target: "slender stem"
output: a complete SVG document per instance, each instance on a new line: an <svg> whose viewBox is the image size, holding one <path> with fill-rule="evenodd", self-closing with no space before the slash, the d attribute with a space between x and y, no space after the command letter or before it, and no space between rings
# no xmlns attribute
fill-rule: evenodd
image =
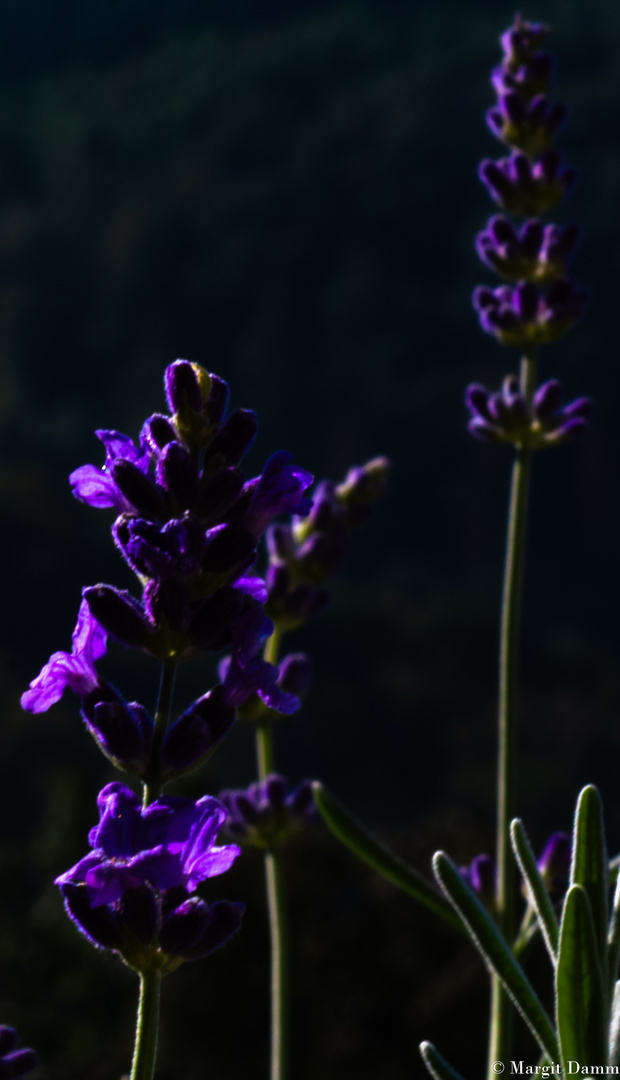
<svg viewBox="0 0 620 1080"><path fill-rule="evenodd" d="M274 770L274 755L273 722L268 713L264 718L259 721L256 726L256 747L259 778L261 782ZM264 650L264 659L273 664L277 663L282 634L278 627L267 641Z"/></svg>
<svg viewBox="0 0 620 1080"><path fill-rule="evenodd" d="M271 948L271 1080L285 1080L287 1072L288 997L288 938L286 924L286 906L283 877L283 858L280 849L273 849L265 854L265 865ZM256 742L259 779L263 782L274 769L273 723L268 715L256 726ZM273 664L277 663L282 633L277 628L265 644L264 659Z"/></svg>
<svg viewBox="0 0 620 1080"><path fill-rule="evenodd" d="M283 875L283 858L280 850L272 850L266 854L265 863L272 959L271 976L271 1080L284 1080L287 1074L288 1012L288 940L286 920L286 905Z"/></svg>
<svg viewBox="0 0 620 1080"><path fill-rule="evenodd" d="M176 660L171 659L163 662L154 726L153 739L147 771L144 784L143 804L144 808L160 796L163 785L160 767L160 748L168 725L177 667Z"/></svg>
<svg viewBox="0 0 620 1080"><path fill-rule="evenodd" d="M160 1000L161 976L159 971L140 974L140 994L133 1061L130 1080L152 1080L154 1074L158 1039Z"/></svg>
<svg viewBox="0 0 620 1080"><path fill-rule="evenodd" d="M532 451L527 445L518 445L513 465L501 618L499 678L499 735L497 781L497 874L496 903L498 923L506 939L512 942L514 935L515 911L515 866L512 856L509 830L511 821L515 814L515 801L517 750L517 696L518 652L528 499ZM492 980L492 995L489 1058L489 1079L496 1076L492 1069L493 1062L509 1060L512 1037L513 1006L495 975ZM521 362L521 390L530 404L534 393L536 380L536 349L527 350Z"/></svg>

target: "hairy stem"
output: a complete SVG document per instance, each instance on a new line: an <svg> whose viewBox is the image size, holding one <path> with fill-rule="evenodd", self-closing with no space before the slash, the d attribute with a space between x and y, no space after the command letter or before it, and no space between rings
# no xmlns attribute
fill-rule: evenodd
<svg viewBox="0 0 620 1080"><path fill-rule="evenodd" d="M152 1080L154 1074L158 1039L160 1000L161 976L159 971L140 974L140 994L134 1052L131 1075L131 1080Z"/></svg>
<svg viewBox="0 0 620 1080"><path fill-rule="evenodd" d="M143 806L145 807L158 798L161 793L163 785L161 778L160 759L160 749L169 721L177 665L175 660L168 660L163 662L154 726L153 739L146 776L144 783Z"/></svg>
<svg viewBox="0 0 620 1080"><path fill-rule="evenodd" d="M498 923L507 941L513 941L515 926L515 865L512 855L509 829L516 807L518 653L528 500L532 452L528 446L521 445L517 447L512 476L501 619L499 670L499 693L497 791L497 872L496 903ZM494 1078L493 1062L509 1060L512 1037L513 1006L497 978L493 975L489 1059L489 1079ZM532 402L536 380L536 349L527 350L521 362L521 390L528 402Z"/></svg>

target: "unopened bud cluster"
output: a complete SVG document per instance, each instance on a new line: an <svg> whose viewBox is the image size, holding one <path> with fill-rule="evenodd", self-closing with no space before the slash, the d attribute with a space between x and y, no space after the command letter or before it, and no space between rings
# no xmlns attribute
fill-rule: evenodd
<svg viewBox="0 0 620 1080"><path fill-rule="evenodd" d="M296 517L288 524L275 524L267 532L269 566L267 576L268 598L264 609L279 630L289 630L304 624L324 607L330 597L325 584L339 569L352 544L352 535L356 527L369 518L374 503L385 493L390 466L387 458L379 457L351 470L340 485L326 479L318 485L313 495L313 505L307 518Z"/></svg>
<svg viewBox="0 0 620 1080"><path fill-rule="evenodd" d="M483 329L505 345L523 347L550 343L562 337L582 315L585 304L585 293L573 285L566 273L578 239L577 227L543 226L538 217L555 207L574 185L575 172L564 168L560 155L553 147L554 140L567 115L564 105L551 105L547 97L552 71L552 59L541 50L549 28L525 22L517 15L514 25L500 38L505 57L492 74L492 82L498 97L497 105L486 112L489 129L509 150L511 156L482 162L478 174L496 203L506 212L528 218L518 231L504 215L494 216L476 240L479 257L510 284L495 289L479 287L472 298Z"/></svg>
<svg viewBox="0 0 620 1080"><path fill-rule="evenodd" d="M242 844L248 844L262 848L271 848L280 844L312 822L316 815L312 794L312 781L304 780L290 792L285 778L277 774L271 774L262 782L258 782L243 790L225 790L217 796L228 812L225 830L231 838Z"/></svg>
<svg viewBox="0 0 620 1080"><path fill-rule="evenodd" d="M518 226L504 214L493 215L476 239L476 250L482 262L504 280L499 287L478 286L472 298L483 330L507 346L518 347L531 356L541 346L556 342L580 319L585 305L585 294L568 278L569 268L580 234L576 225L543 224L539 216L552 209L574 185L576 172L565 168L552 143L567 114L563 105L550 105L547 98L552 72L552 59L542 49L549 28L525 22L517 15L514 24L500 37L504 58L490 78L498 97L498 104L486 113L490 131L508 147L511 156L482 162L478 174L496 203L506 212L527 219ZM560 408L561 386L553 379L535 391L529 388L527 394L515 376L509 376L498 393L473 383L467 390L465 401L471 415L469 433L484 441L540 449L568 442L588 428L591 404L584 397Z"/></svg>
<svg viewBox="0 0 620 1080"><path fill-rule="evenodd" d="M481 440L492 443L507 443L538 450L557 445L575 438L588 427L588 419L591 413L591 401L586 398L580 398L566 406L560 408L561 386L557 380L548 380L536 392L530 405L519 388L519 379L515 376L508 376L504 381L501 391L493 393L480 384L471 384L466 390L466 403L472 416L467 427L470 433Z"/></svg>

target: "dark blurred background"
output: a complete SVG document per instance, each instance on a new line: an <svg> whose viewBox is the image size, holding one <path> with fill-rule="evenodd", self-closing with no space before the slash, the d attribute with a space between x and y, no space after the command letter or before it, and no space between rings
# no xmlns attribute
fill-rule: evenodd
<svg viewBox="0 0 620 1080"><path fill-rule="evenodd" d="M466 435L462 388L472 379L496 387L519 359L480 333L469 303L474 285L494 280L474 258L473 238L493 209L475 174L480 157L502 155L483 124L500 35L515 13L505 2L412 0L227 0L1 0L0 15L0 489L3 518L3 571L0 869L0 1021L18 1025L24 1042L40 1049L46 1078L108 1080L128 1070L136 981L114 958L95 954L67 923L52 879L84 855L98 787L115 777L84 731L73 696L39 718L20 713L19 695L52 651L68 647L83 583L130 583L109 539L110 516L73 501L66 475L83 462L103 462L96 426L136 435L146 415L162 408L162 370L178 356L195 360L229 380L233 404L256 408L261 426L250 469L282 447L318 476L342 478L350 466L383 452L395 461L390 494L360 535L327 613L289 643L316 656L315 684L303 713L280 726L277 765L294 780L320 776L382 837L422 869L439 845L463 862L493 845L496 645L510 453L476 443ZM541 0L523 16L552 23L551 49L558 60L557 95L571 110L559 147L580 173L579 188L555 220L577 220L585 231L574 275L592 297L586 320L564 342L543 352L542 376L563 378L567 396L593 396L596 422L584 442L538 457L535 470L523 633L520 809L538 849L551 830L569 827L578 786L594 780L605 797L610 847L620 849L618 614L618 266L620 167L620 8L603 0ZM422 1074L416 1044L429 1037L470 1077L480 1072L485 1056L486 977L473 949L351 859L320 828L289 855L294 979L293 1075L299 1080L400 1080ZM267 1076L267 950L260 856L249 855L206 893L247 901L246 927L230 947L203 964L188 965L167 982L159 1080ZM248 783L255 775L251 731L239 727L193 785L195 794ZM152 708L157 672L114 648L105 672ZM211 686L212 671L187 670L181 696Z"/></svg>

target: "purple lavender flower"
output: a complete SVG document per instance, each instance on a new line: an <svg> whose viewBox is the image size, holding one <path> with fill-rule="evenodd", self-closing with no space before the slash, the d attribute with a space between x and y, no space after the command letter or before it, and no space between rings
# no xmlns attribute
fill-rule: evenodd
<svg viewBox="0 0 620 1080"><path fill-rule="evenodd" d="M484 158L477 173L496 203L507 212L527 216L543 214L549 211L571 191L576 181L576 171L563 167L561 156L557 151L549 150L536 161L530 162L525 154L518 152L496 161Z"/></svg>
<svg viewBox="0 0 620 1080"><path fill-rule="evenodd" d="M477 895L484 906L490 911L494 911L495 907L496 873L495 861L491 856L484 854L478 854L468 865L459 867L461 875L470 887Z"/></svg>
<svg viewBox="0 0 620 1080"><path fill-rule="evenodd" d="M476 237L476 248L482 261L507 281L515 282L523 278L543 285L565 275L579 236L579 230L573 225L562 227L551 225L544 227L538 219L527 220L520 230L515 229L506 217L498 215L490 219L486 229Z"/></svg>
<svg viewBox="0 0 620 1080"><path fill-rule="evenodd" d="M564 832L555 832L549 839L538 861L538 867L544 882L551 897L555 899L562 897L568 889L572 850L572 839L570 835Z"/></svg>
<svg viewBox="0 0 620 1080"><path fill-rule="evenodd" d="M64 897L66 909L80 931L95 945L116 950L132 966L141 971L153 966L170 971L183 959L198 958L222 944L239 928L243 906L222 901L211 906L192 894L202 881L227 871L239 853L237 845L216 846L216 837L227 816L224 807L208 795L197 801L180 797L161 798L142 809L136 795L120 783L111 783L98 796L100 820L88 836L93 851L56 880Z"/></svg>
<svg viewBox="0 0 620 1080"><path fill-rule="evenodd" d="M500 94L498 106L488 110L486 117L488 125L494 135L509 146L520 150L531 158L550 150L558 131L566 119L567 109L562 105L549 106L545 94L539 94L529 102L525 102L521 93L516 90L511 90Z"/></svg>
<svg viewBox="0 0 620 1080"><path fill-rule="evenodd" d="M479 384L471 384L466 390L465 401L472 417L468 425L469 432L480 440L497 444L527 445L531 449L537 450L570 441L588 429L592 406L588 398L580 398L560 409L561 385L555 380L549 380L538 389L530 406L521 392L517 376L508 376L504 381L501 392L493 393Z"/></svg>
<svg viewBox="0 0 620 1080"><path fill-rule="evenodd" d="M154 729L153 721L143 706L137 702L127 703L112 686L102 681L97 687L82 699L82 717L88 730L105 756L119 769L144 777L147 771Z"/></svg>
<svg viewBox="0 0 620 1080"><path fill-rule="evenodd" d="M249 481L242 494L242 498L249 498L249 506L242 518L243 526L255 536L260 536L276 516L285 513L307 516L312 506L312 500L304 494L315 478L308 472L290 465L293 456L285 452L278 452L268 460L261 476Z"/></svg>
<svg viewBox="0 0 620 1080"><path fill-rule="evenodd" d="M37 1054L32 1049L17 1049L18 1043L18 1037L15 1029L6 1025L0 1025L0 1080L15 1080L30 1073L39 1063Z"/></svg>
<svg viewBox="0 0 620 1080"><path fill-rule="evenodd" d="M106 653L106 633L93 617L87 602L83 600L80 607L77 624L73 634L71 653L61 652L54 653L36 678L31 682L29 690L22 695L21 702L22 708L33 713L44 712L60 699L67 687L82 697L92 692L99 684L94 662Z"/></svg>
<svg viewBox="0 0 620 1080"><path fill-rule="evenodd" d="M256 782L246 789L227 790L220 793L219 798L229 813L224 829L233 839L262 848L271 848L283 842L315 819L316 815L312 794L312 781L304 780L291 792L285 778L277 774L271 774L262 782Z"/></svg>
<svg viewBox="0 0 620 1080"><path fill-rule="evenodd" d="M586 295L566 278L558 278L542 293L533 282L521 281L515 286L502 286L493 290L484 286L478 287L473 293L473 303L479 315L480 323L483 329L505 345L522 347L552 343L564 336L581 317L585 309Z"/></svg>

